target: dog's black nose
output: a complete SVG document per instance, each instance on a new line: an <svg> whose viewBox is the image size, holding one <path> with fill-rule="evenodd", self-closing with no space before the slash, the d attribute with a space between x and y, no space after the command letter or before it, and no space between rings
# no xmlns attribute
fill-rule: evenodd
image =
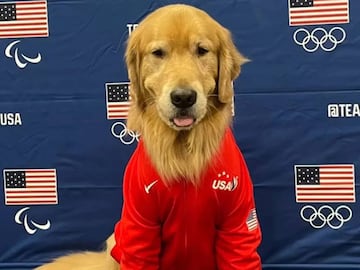
<svg viewBox="0 0 360 270"><path fill-rule="evenodd" d="M172 104L179 108L186 108L190 107L195 103L197 98L197 94L194 90L184 89L179 89L172 91L170 95Z"/></svg>

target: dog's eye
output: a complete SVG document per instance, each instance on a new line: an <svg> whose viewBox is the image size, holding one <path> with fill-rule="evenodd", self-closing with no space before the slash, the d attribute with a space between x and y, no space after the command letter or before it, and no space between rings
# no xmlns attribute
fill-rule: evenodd
<svg viewBox="0 0 360 270"><path fill-rule="evenodd" d="M197 52L198 56L203 56L209 52L209 50L203 47L199 46L197 48Z"/></svg>
<svg viewBox="0 0 360 270"><path fill-rule="evenodd" d="M160 49L155 49L157 50L152 51L152 55L154 55L156 57L161 58L165 56L165 54L164 50Z"/></svg>

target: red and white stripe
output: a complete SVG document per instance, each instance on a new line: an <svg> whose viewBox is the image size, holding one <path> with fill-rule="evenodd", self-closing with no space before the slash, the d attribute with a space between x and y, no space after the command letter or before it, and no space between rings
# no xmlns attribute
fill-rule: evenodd
<svg viewBox="0 0 360 270"><path fill-rule="evenodd" d="M22 188L7 188L5 184L5 205L31 205L56 204L58 203L57 188L57 178L55 169L27 169L23 170L17 169L15 170L4 170L4 174L10 171L25 171L26 187Z"/></svg>
<svg viewBox="0 0 360 270"><path fill-rule="evenodd" d="M34 37L45 37L49 36L48 22L47 1L20 1L18 2L1 2L1 4L16 4L16 20L12 21L0 21L0 38L11 38Z"/></svg>
<svg viewBox="0 0 360 270"><path fill-rule="evenodd" d="M313 0L313 7L296 7L292 8L290 5L290 0L289 1L289 22L290 26L303 25L308 25L331 24L340 24L349 23L349 5L348 0Z"/></svg>

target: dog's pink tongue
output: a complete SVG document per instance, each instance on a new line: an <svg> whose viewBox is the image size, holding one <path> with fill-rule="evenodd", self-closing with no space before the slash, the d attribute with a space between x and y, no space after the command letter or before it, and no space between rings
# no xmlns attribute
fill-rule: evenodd
<svg viewBox="0 0 360 270"><path fill-rule="evenodd" d="M189 126L193 124L194 120L193 118L174 118L174 122L177 126L182 127L184 127Z"/></svg>

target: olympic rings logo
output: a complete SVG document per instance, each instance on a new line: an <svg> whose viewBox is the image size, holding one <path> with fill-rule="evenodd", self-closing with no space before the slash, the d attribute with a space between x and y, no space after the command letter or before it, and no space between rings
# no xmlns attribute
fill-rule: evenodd
<svg viewBox="0 0 360 270"><path fill-rule="evenodd" d="M308 205L301 208L300 215L303 220L310 223L313 228L318 229L322 228L326 225L335 230L341 228L345 222L349 221L352 217L352 211L349 206L343 205L339 206L334 210L331 206L327 205L321 206L318 210L312 206Z"/></svg>
<svg viewBox="0 0 360 270"><path fill-rule="evenodd" d="M114 137L120 140L123 144L128 145L132 144L135 140L138 141L139 141L140 134L137 133L128 129L127 128L125 124L121 122L117 122L113 124L111 128L111 131ZM118 125L119 126L121 127L119 131Z"/></svg>
<svg viewBox="0 0 360 270"><path fill-rule="evenodd" d="M328 32L323 28L318 27L314 29L310 32L303 28L296 30L293 35L293 38L296 44L303 47L304 50L310 53L314 52L320 48L325 51L328 52L335 50L336 47L344 41L346 37L346 33L344 29L340 27L334 27Z"/></svg>

